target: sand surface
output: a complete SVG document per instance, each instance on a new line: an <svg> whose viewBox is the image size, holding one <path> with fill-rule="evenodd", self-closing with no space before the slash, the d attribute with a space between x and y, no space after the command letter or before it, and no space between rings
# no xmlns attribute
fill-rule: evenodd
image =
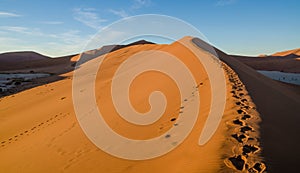
<svg viewBox="0 0 300 173"><path fill-rule="evenodd" d="M255 70L244 64L240 61L221 52L218 52L222 60L230 66L239 76L241 80L245 85L255 104L262 120L260 126L262 149L263 147L262 153L265 159L267 166L269 172L294 172L299 170L297 164L300 159L300 152L297 148L300 141L300 137L296 134L299 132L299 127L298 123L300 119L299 113L300 109L300 103L299 86L290 86L290 85L275 81L256 72Z"/></svg>
<svg viewBox="0 0 300 173"><path fill-rule="evenodd" d="M300 154L297 150L297 123L299 119L296 114L299 110L299 99L295 97L292 90L288 90L283 86L257 73L252 69L224 54L220 54L224 63L214 61L209 51L200 48L192 42L192 38L186 37L180 41L186 43L200 56L216 63L223 69L225 75L226 91L225 103L218 103L220 107L224 106L225 110L219 125L211 139L204 145L199 145L199 137L204 128L211 108L212 96L212 83L202 63L197 62L192 52L178 42L168 45L135 45L117 50L107 55L104 62L99 69L101 73L96 76L95 89L96 103L106 122L114 131L126 137L140 140L151 138L162 135L177 124L182 112L188 111L198 92L200 101L198 116L191 132L183 142L170 152L157 158L137 161L118 158L104 152L91 142L82 129L76 117L72 97L73 72L69 72L62 75L63 79L18 93L0 99L0 172L110 172L114 173L121 172L212 172L263 171L266 167L273 172L278 172L290 169L296 170ZM135 109L143 114L150 109L147 96L153 91L158 90L164 93L168 102L166 109L161 118L156 122L147 126L140 126L127 122L119 116L112 103L110 90L112 83L112 76L120 64L136 53L151 50L160 50L177 56L190 69L198 85L190 89L191 97L182 99L179 95L178 87L171 78L163 74L155 72L146 73L137 77L130 87L130 98ZM93 66L100 56L87 62L82 66ZM117 148L119 144L110 144L107 148ZM172 139L172 136L166 136L164 140ZM146 55L151 59L151 54ZM82 93L86 92L83 87ZM80 82L84 82L84 77Z"/></svg>
<svg viewBox="0 0 300 173"><path fill-rule="evenodd" d="M272 56L286 56L292 54L300 56L300 49L299 48L297 49L290 50L274 53L276 54L272 54Z"/></svg>
<svg viewBox="0 0 300 173"><path fill-rule="evenodd" d="M230 56L234 58L257 70L273 71L277 71L291 73L300 73L300 57L299 53L297 54L292 54L295 52L291 51L287 51L287 53L280 54L282 53L275 54L270 56L258 57L240 56L232 55Z"/></svg>

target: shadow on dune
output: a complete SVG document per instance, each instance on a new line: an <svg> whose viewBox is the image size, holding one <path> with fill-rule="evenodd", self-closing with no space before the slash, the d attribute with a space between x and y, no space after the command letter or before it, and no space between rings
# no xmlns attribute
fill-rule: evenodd
<svg viewBox="0 0 300 173"><path fill-rule="evenodd" d="M270 55L272 56L258 57L241 56L233 55L229 55L232 57L238 60L255 69L258 70L277 71L291 73L300 73L300 56L295 54L288 54L290 55L280 56L276 56Z"/></svg>
<svg viewBox="0 0 300 173"><path fill-rule="evenodd" d="M215 48L219 58L231 67L239 76L239 77L245 85L261 116L262 120L260 125L261 137L261 142L263 149L262 153L267 165L268 172L295 172L299 169L298 162L300 159L300 152L299 148L300 136L296 134L299 132L300 112L300 97L299 93L300 87L288 85L270 79L257 72L252 68L240 61L241 58L233 57ZM203 47L203 43L204 42L195 37L192 41L197 44L201 43L200 47ZM270 58L276 58L275 56Z"/></svg>

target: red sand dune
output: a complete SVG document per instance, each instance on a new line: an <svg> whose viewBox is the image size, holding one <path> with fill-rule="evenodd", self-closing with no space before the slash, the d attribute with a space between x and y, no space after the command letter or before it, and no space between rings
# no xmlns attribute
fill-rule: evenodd
<svg viewBox="0 0 300 173"><path fill-rule="evenodd" d="M264 156L269 172L294 172L299 169L298 162L300 159L300 151L298 148L300 140L300 136L296 134L300 131L299 125L300 119L300 96L299 92L300 88L299 86L291 86L275 81L260 74L248 66L240 62L234 57L229 56L222 52L218 52L220 59L226 63L237 73L241 80L245 85L253 101L256 105L262 121L260 125L261 141L263 149L262 154Z"/></svg>
<svg viewBox="0 0 300 173"><path fill-rule="evenodd" d="M300 55L292 54L282 54L282 56L276 55L260 57L239 56L235 55L229 55L232 57L255 69L258 70L277 71L293 73L300 73Z"/></svg>
<svg viewBox="0 0 300 173"><path fill-rule="evenodd" d="M286 56L292 54L299 56L300 56L300 48L296 49L290 50L279 52L272 54L272 56Z"/></svg>
<svg viewBox="0 0 300 173"><path fill-rule="evenodd" d="M137 110L146 111L149 107L143 96L147 96L153 88L158 88L167 94L169 101L174 102L171 107L167 109L167 114L158 123L150 124L154 129L149 130L136 126L128 129L131 124L120 118L116 118L112 107L107 100L110 96L109 89L111 81L109 75L113 74L117 67L127 58L140 51L151 50L163 50L179 56L197 77L198 89L201 96L201 107L195 128L184 142L173 151L156 159L137 161L121 159L110 155L97 148L85 135L80 127L75 115L73 104L72 85L73 80L72 61L78 60L78 56L60 58L56 60L31 52L0 55L0 62L5 62L5 66L0 63L0 71L6 71L14 72L31 70L61 72L62 79L32 88L0 99L0 172L128 172L237 172L241 170L245 172L263 172L266 164L267 172L297 172L300 158L299 141L300 103L299 87L284 84L270 79L256 72L256 69L266 70L271 69L277 69L296 72L300 68L299 61L292 56L255 58L250 57L232 56L216 49L217 53L206 43L196 38L186 37L170 45L149 44L143 40L141 44L127 46L107 47L103 50L94 50L89 52L93 58L84 65L94 65L94 61L103 55L107 55L103 78L97 77L95 86L98 106L105 105L104 110L112 113L104 118L118 133L136 138L145 137L140 133L145 133L147 137L157 136L163 133L174 125L174 117L170 116L171 113L178 113L182 109L177 94L178 88L166 76L155 74L154 77L149 77L153 86L139 78L132 85L138 95L132 100ZM223 63L218 62L220 68L224 69L226 81L226 103L223 117L215 134L207 144L202 146L197 145L199 136L210 109L211 92L211 83L205 70L202 66L194 62L192 53L181 45L180 41L186 42L204 58L210 59L213 55L218 55ZM13 61L7 59L12 57L17 58ZM186 110L190 106L187 100ZM118 147L116 144L107 147ZM114 52L106 51L113 48ZM18 65L21 58L23 63ZM165 78L167 82L160 82ZM66 68L70 71L63 72ZM86 82L83 77L82 82ZM86 92L83 88L81 92Z"/></svg>
<svg viewBox="0 0 300 173"><path fill-rule="evenodd" d="M58 74L60 73L64 73L73 69L71 60L70 60L74 55L67 56L58 58L52 58L39 54L35 52L13 52L9 53L4 53L0 54L0 71L3 72L7 72L9 73L10 71L17 72L23 72L27 73L31 71L38 72L45 72Z"/></svg>

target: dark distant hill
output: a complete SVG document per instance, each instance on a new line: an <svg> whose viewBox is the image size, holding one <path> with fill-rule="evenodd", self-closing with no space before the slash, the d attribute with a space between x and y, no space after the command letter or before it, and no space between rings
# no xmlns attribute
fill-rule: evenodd
<svg viewBox="0 0 300 173"><path fill-rule="evenodd" d="M25 51L21 52L14 52L4 53L0 54L0 72L20 72L24 73L29 72L44 72L58 74L64 73L73 70L76 62L71 60L73 57L78 55L70 55L61 57L57 57L53 58L35 52L29 51ZM155 44L144 40L140 40L126 45L112 45L104 46L99 49L90 51L96 51L98 56L103 54L117 50L126 47L135 45L148 44Z"/></svg>

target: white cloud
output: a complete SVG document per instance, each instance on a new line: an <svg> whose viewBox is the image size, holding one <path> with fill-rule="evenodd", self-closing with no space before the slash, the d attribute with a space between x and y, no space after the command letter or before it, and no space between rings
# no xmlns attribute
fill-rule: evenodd
<svg viewBox="0 0 300 173"><path fill-rule="evenodd" d="M133 5L130 7L133 9L139 9L145 6L149 6L151 3L151 1L149 0L134 0Z"/></svg>
<svg viewBox="0 0 300 173"><path fill-rule="evenodd" d="M115 15L120 16L118 17L124 18L129 16L125 10L115 10L111 9L108 11Z"/></svg>
<svg viewBox="0 0 300 173"><path fill-rule="evenodd" d="M80 31L78 30L68 30L68 31L60 33L54 34L47 34L47 35L50 39L53 38L56 40L50 41L45 44L41 45L39 45L39 49L46 53L48 55L56 56L61 55L65 55L77 53L82 52L87 43L92 37L91 35L82 35Z"/></svg>
<svg viewBox="0 0 300 173"><path fill-rule="evenodd" d="M42 21L39 23L50 25L59 25L64 23L65 22L57 21Z"/></svg>
<svg viewBox="0 0 300 173"><path fill-rule="evenodd" d="M219 6L224 6L233 4L238 0L220 0L218 1L217 1L216 5Z"/></svg>
<svg viewBox="0 0 300 173"><path fill-rule="evenodd" d="M112 9L108 10L108 11L113 14L122 18L128 17L129 15L128 11L130 12L134 12L134 11L144 7L146 7L152 4L151 0L132 0L132 2L130 6L129 5L129 9L123 10L125 9L117 10Z"/></svg>
<svg viewBox="0 0 300 173"><path fill-rule="evenodd" d="M9 31L18 32L22 33L27 31L28 29L28 28L16 26L0 26L0 29L3 30Z"/></svg>
<svg viewBox="0 0 300 173"><path fill-rule="evenodd" d="M100 35L96 35L89 40L89 44L88 49L91 49L96 48L100 46L115 44L119 44L119 40L122 40L122 38L127 38L127 33L122 31L107 29L105 30L103 30Z"/></svg>
<svg viewBox="0 0 300 173"><path fill-rule="evenodd" d="M80 31L76 30L69 30L64 32L58 33L47 33L43 32L38 28L29 28L18 26L0 26L0 42L5 44L0 47L0 52L17 51L24 51L28 50L32 51L36 51L43 54L54 57L57 56L67 55L81 52L85 48L86 44L92 37L91 35L82 35ZM22 34L22 37L16 37L16 33ZM35 41L29 40L26 38L31 38ZM36 42L37 39L41 42Z"/></svg>
<svg viewBox="0 0 300 173"><path fill-rule="evenodd" d="M18 26L0 26L0 31L6 31L19 33L29 35L42 36L44 35L40 30L39 28L30 28Z"/></svg>
<svg viewBox="0 0 300 173"><path fill-rule="evenodd" d="M95 12L96 10L92 8L77 8L73 9L73 15L74 19L82 23L87 26L98 30L99 29L101 28L101 24L104 22L106 22L106 20L99 17L97 13Z"/></svg>
<svg viewBox="0 0 300 173"><path fill-rule="evenodd" d="M21 15L14 13L6 12L0 11L0 17L20 17Z"/></svg>

